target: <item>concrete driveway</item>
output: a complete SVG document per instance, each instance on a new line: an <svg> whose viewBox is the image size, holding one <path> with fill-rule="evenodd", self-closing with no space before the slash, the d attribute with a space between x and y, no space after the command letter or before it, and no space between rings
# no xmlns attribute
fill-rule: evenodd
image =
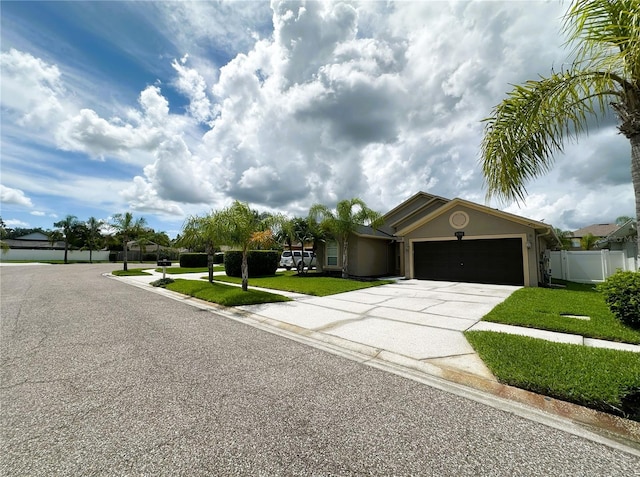
<svg viewBox="0 0 640 477"><path fill-rule="evenodd" d="M425 363L457 369L491 379L495 379L466 340L462 332L469 329L493 308L520 287L510 286L413 280L400 280L393 284L324 297L293 296L296 301L246 306L240 308L255 315L289 325L345 340L355 346L364 345Z"/></svg>

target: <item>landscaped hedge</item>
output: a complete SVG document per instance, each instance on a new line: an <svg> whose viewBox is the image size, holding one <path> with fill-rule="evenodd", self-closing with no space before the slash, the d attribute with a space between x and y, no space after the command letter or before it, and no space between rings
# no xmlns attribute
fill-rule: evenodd
<svg viewBox="0 0 640 477"><path fill-rule="evenodd" d="M223 264L224 262L224 253L220 252L214 254L214 264Z"/></svg>
<svg viewBox="0 0 640 477"><path fill-rule="evenodd" d="M635 329L640 329L640 272L624 271L618 271L607 279L606 281L598 286L599 291L603 293L605 300L613 314L623 323Z"/></svg>
<svg viewBox="0 0 640 477"><path fill-rule="evenodd" d="M274 275L277 269L280 257L278 251L249 251L247 257L249 277L254 277ZM228 276L241 277L241 273L242 251L227 251L224 255L225 272Z"/></svg>
<svg viewBox="0 0 640 477"><path fill-rule="evenodd" d="M208 267L208 257L206 253L184 253L180 255L180 267L187 268L195 268Z"/></svg>

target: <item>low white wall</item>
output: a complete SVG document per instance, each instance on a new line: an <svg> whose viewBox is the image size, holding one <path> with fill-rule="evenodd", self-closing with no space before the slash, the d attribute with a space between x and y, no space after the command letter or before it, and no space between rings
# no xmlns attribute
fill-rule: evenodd
<svg viewBox="0 0 640 477"><path fill-rule="evenodd" d="M550 258L551 276L553 278L582 283L593 283L602 282L618 270L635 270L635 260L629 260L624 251L610 251L605 249L598 251L552 251Z"/></svg>
<svg viewBox="0 0 640 477"><path fill-rule="evenodd" d="M24 249L11 249L0 254L0 261L26 260L41 261L60 260L64 260L64 250L46 250ZM88 261L90 253L88 250L69 250L67 257L67 261ZM109 251L92 251L92 261L108 261L109 257Z"/></svg>

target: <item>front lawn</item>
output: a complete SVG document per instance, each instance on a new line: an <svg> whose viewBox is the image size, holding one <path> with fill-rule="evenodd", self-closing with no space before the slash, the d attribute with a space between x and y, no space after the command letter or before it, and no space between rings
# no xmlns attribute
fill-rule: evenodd
<svg viewBox="0 0 640 477"><path fill-rule="evenodd" d="M149 269L147 268L130 268L126 271L122 270L118 270L112 271L112 275L119 276L132 276L151 275L150 273L143 271Z"/></svg>
<svg viewBox="0 0 640 477"><path fill-rule="evenodd" d="M209 268L205 267L198 267L194 268L182 267L166 267L166 274L174 274L197 273L207 273ZM215 272L220 271L224 271L224 265L214 265L213 270ZM163 271L162 267L155 268L156 272L162 273Z"/></svg>
<svg viewBox="0 0 640 477"><path fill-rule="evenodd" d="M516 291L484 317L482 321L487 321L580 335L591 338L595 338L636 344L640 344L640 331L624 326L609 310L602 295L594 289L594 285L566 282L566 288L523 288ZM589 316L589 321L561 315Z"/></svg>
<svg viewBox="0 0 640 477"><path fill-rule="evenodd" d="M550 342L534 338L491 332L470 331L464 334L483 361L500 382L506 384L588 407L640 421L640 355L637 353Z"/></svg>
<svg viewBox="0 0 640 477"><path fill-rule="evenodd" d="M275 276L249 278L249 285L251 286L293 292L317 296L325 296L382 285L394 282L390 280L385 280L363 281L323 276L314 276L313 273L300 276L294 271L287 272L277 272ZM213 280L239 284L242 278L223 276L215 276Z"/></svg>
<svg viewBox="0 0 640 477"><path fill-rule="evenodd" d="M172 283L165 285L167 289L180 293L225 306L235 306L265 303L290 301L290 299L284 296L256 290L249 290L244 293L240 287L218 283L212 283L207 282L181 279L177 279Z"/></svg>

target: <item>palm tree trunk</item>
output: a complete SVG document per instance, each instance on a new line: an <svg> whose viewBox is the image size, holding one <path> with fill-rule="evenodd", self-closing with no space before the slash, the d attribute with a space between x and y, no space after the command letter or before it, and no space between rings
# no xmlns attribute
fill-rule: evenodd
<svg viewBox="0 0 640 477"><path fill-rule="evenodd" d="M343 238L343 245L342 262L343 264L342 269L342 278L344 279L348 278L348 242L347 238Z"/></svg>
<svg viewBox="0 0 640 477"><path fill-rule="evenodd" d="M640 224L640 134L636 134L630 138L631 146L631 175L635 194L636 218L636 224ZM636 265L637 268L640 264L640 243L636 242L637 248ZM640 237L639 233L636 238Z"/></svg>
<svg viewBox="0 0 640 477"><path fill-rule="evenodd" d="M64 259L64 263L67 264L68 262L68 242L66 238L65 239L65 246Z"/></svg>
<svg viewBox="0 0 640 477"><path fill-rule="evenodd" d="M247 255L247 251L243 249L242 256L241 268L242 282L242 290L247 292L248 288L248 272Z"/></svg>

